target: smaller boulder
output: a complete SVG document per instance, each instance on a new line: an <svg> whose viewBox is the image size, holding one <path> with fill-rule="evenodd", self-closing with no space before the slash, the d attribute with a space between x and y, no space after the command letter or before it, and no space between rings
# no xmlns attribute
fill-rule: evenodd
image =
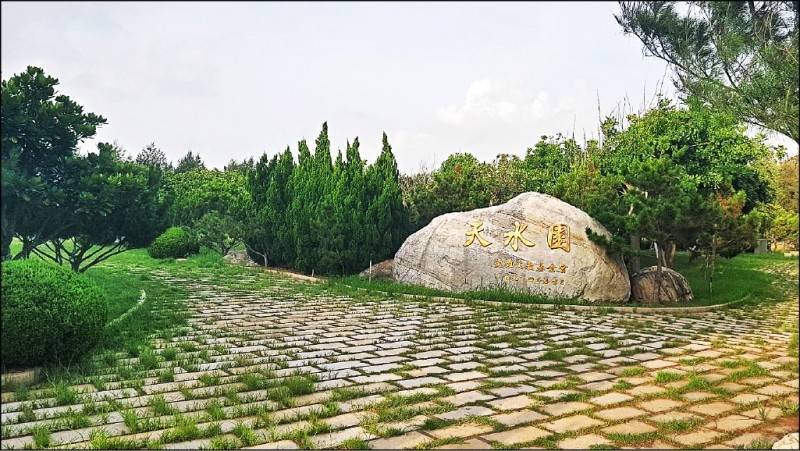
<svg viewBox="0 0 800 451"><path fill-rule="evenodd" d="M254 267L259 265L251 260L247 253L241 250L230 250L223 258L225 261L231 264L249 266Z"/></svg>
<svg viewBox="0 0 800 451"><path fill-rule="evenodd" d="M393 280L393 259L389 259L373 265L372 266L370 275L370 268L368 268L359 273L359 277L368 278L370 277L376 279L389 280Z"/></svg>
<svg viewBox="0 0 800 451"><path fill-rule="evenodd" d="M643 269L631 277L631 300L647 304L664 303L674 303L685 302L693 300L693 294L690 286L687 280L679 273L671 269L662 266L660 272L656 266L652 266Z"/></svg>

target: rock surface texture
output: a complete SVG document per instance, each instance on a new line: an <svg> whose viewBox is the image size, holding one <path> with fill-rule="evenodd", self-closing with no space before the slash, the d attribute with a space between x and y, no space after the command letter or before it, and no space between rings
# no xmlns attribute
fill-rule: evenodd
<svg viewBox="0 0 800 451"><path fill-rule="evenodd" d="M773 445L772 449L791 449L795 450L800 449L800 434L795 432L787 435Z"/></svg>
<svg viewBox="0 0 800 451"><path fill-rule="evenodd" d="M633 300L645 303L676 303L685 302L693 300L693 294L690 286L687 280L679 273L671 269L662 266L660 274L656 266L652 266L643 269L631 277L631 297Z"/></svg>
<svg viewBox="0 0 800 451"><path fill-rule="evenodd" d="M367 278L372 277L370 278L385 280L393 280L393 259L389 259L373 265L370 272L370 268L363 270L359 275L360 277Z"/></svg>
<svg viewBox="0 0 800 451"><path fill-rule="evenodd" d="M464 291L496 287L554 298L578 298L590 301L627 301L630 295L630 282L622 259L610 257L603 248L588 239L585 229L590 228L594 233L610 237L608 231L598 222L581 210L549 195L530 192L521 194L505 204L464 212L449 213L436 218L427 226L410 236L395 255L393 273L396 281L452 291Z"/></svg>

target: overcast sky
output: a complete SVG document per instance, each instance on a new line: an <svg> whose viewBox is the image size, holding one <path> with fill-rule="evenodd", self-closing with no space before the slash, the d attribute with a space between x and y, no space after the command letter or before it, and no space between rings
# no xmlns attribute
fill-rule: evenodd
<svg viewBox="0 0 800 451"><path fill-rule="evenodd" d="M674 91L662 61L643 57L639 40L623 34L613 18L617 3L242 3L2 3L2 79L35 64L60 80L60 91L109 120L94 139L83 144L84 149L95 148L97 141L116 141L133 155L152 140L174 161L191 149L200 154L209 166L221 167L231 159L275 153L303 138L313 141L324 121L328 121L333 149L344 149L347 140L359 136L363 157L372 161L380 150L381 132L386 130L402 171L415 171L422 165L433 166L454 152L465 151L489 161L499 153L522 154L544 134L573 134L580 141L597 135L598 97L603 114L612 113L628 97L627 111L637 111L651 100L659 85L669 97ZM787 139L777 139L796 153L796 145Z"/></svg>

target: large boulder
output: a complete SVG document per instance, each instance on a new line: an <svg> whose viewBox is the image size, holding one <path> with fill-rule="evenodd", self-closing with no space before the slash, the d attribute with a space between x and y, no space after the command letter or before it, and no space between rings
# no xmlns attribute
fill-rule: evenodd
<svg viewBox="0 0 800 451"><path fill-rule="evenodd" d="M687 302L693 300L693 294L690 286L687 280L679 273L662 265L660 272L656 266L652 266L643 269L631 277L631 296L633 300L647 304L662 303L672 303Z"/></svg>
<svg viewBox="0 0 800 451"><path fill-rule="evenodd" d="M530 192L521 194L505 204L464 212L449 213L436 218L427 226L410 236L395 255L393 273L396 281L456 292L498 287L554 298L579 298L584 300L626 302L630 294L630 285L627 271L621 259L609 256L602 247L589 240L586 233L587 228L600 235L610 237L609 232L598 222L581 210L549 195Z"/></svg>

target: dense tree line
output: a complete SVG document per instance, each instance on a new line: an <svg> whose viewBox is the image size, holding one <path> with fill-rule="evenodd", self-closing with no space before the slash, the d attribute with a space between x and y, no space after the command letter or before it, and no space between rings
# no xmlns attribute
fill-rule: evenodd
<svg viewBox="0 0 800 451"><path fill-rule="evenodd" d="M603 244L627 257L630 269L638 269L638 254L648 247L658 247L661 264L672 267L676 249L692 249L700 254L731 256L753 247L755 239L780 228L780 236L796 238L796 214L777 214L775 199L791 198L798 182L783 182L776 178L779 172L786 179L791 170L778 171L780 154L764 143L762 137L749 138L738 120L729 113L712 111L697 103L678 108L663 100L658 106L640 115L629 115L625 129L612 117L602 123L603 142L591 140L581 146L573 140L560 136L544 137L521 158L501 154L493 163L482 163L470 154L452 154L436 171L403 177L404 194L413 229L421 228L434 217L450 211L467 210L502 203L523 192L536 191L552 195L583 209L606 226L615 238Z"/></svg>
<svg viewBox="0 0 800 451"><path fill-rule="evenodd" d="M740 120L728 110L711 110L701 101L677 107L666 101L639 115L629 115L624 125L609 117L601 124L602 138L582 144L562 136L544 136L521 157L501 153L493 162L482 162L468 153L451 154L435 171L401 176L385 133L379 157L370 165L361 158L358 137L333 157L326 123L311 147L304 139L297 144L297 160L289 148L276 155L227 163L224 170L207 169L200 156L190 151L174 166L153 142L132 158L115 144L100 143L96 153L78 154L77 143L92 137L106 119L84 110L66 95L56 95L57 80L32 67L2 83L2 258L26 258L34 253L80 272L125 249L147 245L169 226L188 227L204 245L224 253L243 242L254 261L310 273L349 274L392 256L408 235L441 214L500 204L525 191L549 193L588 212L610 230L615 238L602 244L624 255L635 271L641 249L658 248L661 263L671 267L676 249L689 249L706 256L730 256L752 247L757 237L797 243L797 157L785 160L759 136L748 137ZM12 255L10 243L16 237L22 247Z"/></svg>
<svg viewBox="0 0 800 451"><path fill-rule="evenodd" d="M252 210L249 216L245 242L253 259L267 264L290 267L306 272L341 274L351 273L363 269L372 261L376 262L391 257L405 238L409 230L406 208L403 204L397 165L386 135L384 133L382 151L374 164L368 166L360 155L358 138L347 144L344 156L340 151L332 161L327 124L323 124L312 154L305 140L298 142L298 160L296 164L289 147L283 153L270 157L263 155L248 176L248 189L251 194Z"/></svg>

